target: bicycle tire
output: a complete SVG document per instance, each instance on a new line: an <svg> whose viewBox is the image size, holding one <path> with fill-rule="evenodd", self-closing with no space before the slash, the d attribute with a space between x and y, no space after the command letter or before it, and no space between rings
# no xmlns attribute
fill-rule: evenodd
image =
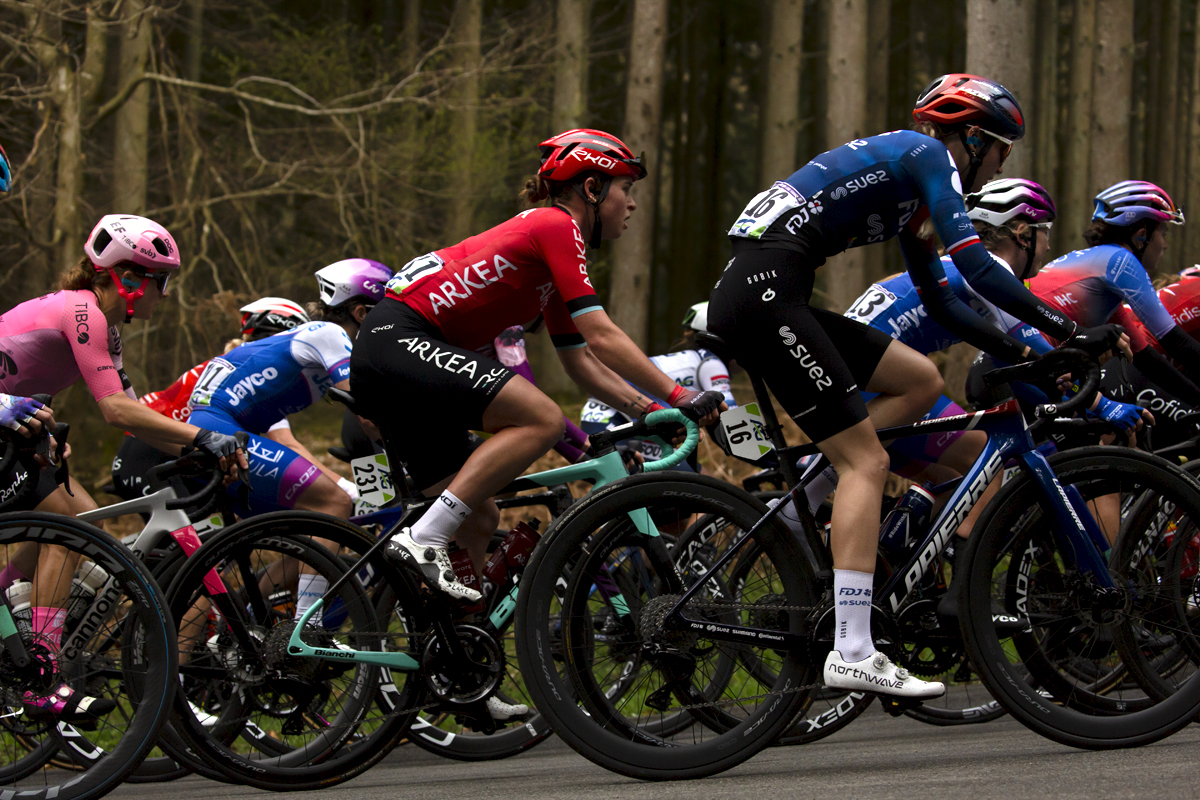
<svg viewBox="0 0 1200 800"><path fill-rule="evenodd" d="M992 601L1004 604L1006 612L1018 614L1029 621L1025 636L1046 636L1055 648L1063 640L1062 631L1074 632L1086 628L1084 613L1095 614L1094 631L1105 625L1137 624L1139 620L1132 596L1137 588L1118 585L1109 599L1119 597L1129 604L1121 615L1111 615L1091 598L1096 595L1070 566L1074 560L1059 553L1058 539L1052 532L1038 540L1028 533L1038 527L1021 521L1022 516L1051 518L1039 486L1026 473L999 492L984 512L964 554L969 576L963 594L965 631L968 653L995 698L1022 724L1058 743L1085 749L1108 749L1138 746L1160 740L1188 725L1200 710L1200 674L1194 675L1169 697L1131 712L1098 713L1089 703L1075 708L1070 693L1047 683L1044 674L1033 683L1022 662L1013 663L1012 636L995 630ZM1110 447L1085 447L1054 455L1049 460L1061 485L1072 486L1098 480L1109 493L1126 490L1135 496L1153 489L1195 519L1200 519L1200 483L1164 459L1136 451ZM995 574L1012 572L1014 552L1018 569L1029 569L1015 596L996 589ZM1085 644L1103 641L1095 633L1075 638ZM1121 683L1111 690L1119 695L1127 689ZM1144 690L1133 689L1130 695L1145 697ZM1049 574L1043 583L1042 570Z"/></svg>
<svg viewBox="0 0 1200 800"><path fill-rule="evenodd" d="M118 700L118 708L93 724L95 732L80 730L83 726L60 723L54 728L60 752L78 758L83 771L39 769L16 778L0 766L0 794L14 790L24 797L50 798L67 796L84 800L101 797L119 785L137 767L154 746L169 715L177 681L177 652L173 626L169 620L165 598L147 569L134 554L103 531L78 519L36 512L19 512L0 515L0 551L27 541L64 547L102 567L115 580L113 594L104 601L129 611L116 621L98 610L75 630L87 636L86 647L74 656L58 657L68 681L86 684L89 692L108 694ZM10 763L9 755L24 747L4 732L0 729L0 760ZM0 657L6 677L6 691L13 691L15 670L4 650ZM94 651L89 648L99 639L124 648ZM124 629L126 636L109 637L110 623Z"/></svg>
<svg viewBox="0 0 1200 800"><path fill-rule="evenodd" d="M397 689L394 675L383 669L355 667L356 706L346 712L338 730L321 731L305 750L296 749L284 755L260 757L261 753L245 752L244 741L233 747L199 723L182 691L176 698L173 724L189 747L211 766L237 781L260 788L276 790L302 790L334 785L353 778L378 762L400 742L423 696L424 686L417 673L409 673ZM254 517L223 530L189 559L167 593L176 619L188 610L207 572L230 558L248 553L250 548L277 548L308 559L331 577L345 570L340 559L314 542L314 538L328 539L354 553L364 553L376 542L356 526L336 518L310 512L284 511ZM368 565L394 590L399 606L407 616L408 632L425 630L423 606L414 583L378 553ZM346 581L339 595L359 623L369 617L372 626L379 626L371 601L357 580ZM401 698L390 713L370 716L369 733L359 737L354 726L368 723L356 721L354 714L366 715L368 708L377 707L377 692L393 691ZM356 627L357 648L374 650L389 632ZM368 686L362 677L372 669L379 670Z"/></svg>
<svg viewBox="0 0 1200 800"><path fill-rule="evenodd" d="M653 599L682 590L683 582L670 555L624 520L645 508L662 528L665 518L691 519L693 514L720 513L747 530L768 510L763 503L742 490L707 477L667 472L631 477L597 491L574 505L555 523L534 552L517 605L517 650L534 702L559 736L581 755L616 773L647 780L684 779L713 775L741 763L771 743L793 719L817 673L809 655L763 649L761 657L773 661L775 681L762 695L770 700L734 714L720 710L720 705L739 702L715 699L691 687L705 702L687 710L699 721L674 737L656 737L622 712L648 708L655 714L668 713L647 705L647 698L663 691L662 669L647 658L643 686L612 701L603 692L605 669L591 673L598 654L610 654L609 661L622 662L625 650L642 645L627 632L598 638L591 613L586 613L601 566L629 564L630 581L640 585L640 594L621 593L630 608L629 621L641 623L643 611ZM756 588L755 598L784 598L787 605L812 610L812 577L797 544L781 525L764 527L755 537L780 583ZM755 622L800 634L808 618L807 613L779 612L766 605ZM700 665L704 639L701 635L686 652ZM561 602L555 586L565 571L573 575ZM717 618L723 621L746 610L732 607ZM729 686L702 687L725 694ZM656 692L644 692L652 683L660 686ZM609 547L620 553L610 560Z"/></svg>

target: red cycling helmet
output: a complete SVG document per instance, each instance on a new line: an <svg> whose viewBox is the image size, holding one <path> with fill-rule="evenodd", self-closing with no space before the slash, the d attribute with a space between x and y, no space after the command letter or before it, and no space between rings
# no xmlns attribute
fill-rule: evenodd
<svg viewBox="0 0 1200 800"><path fill-rule="evenodd" d="M959 128L976 125L989 132L1013 141L1021 139L1024 134L1023 114L1013 95L1002 85L980 76L962 73L942 75L933 81L918 97L913 112L914 120L933 122L944 128Z"/></svg>
<svg viewBox="0 0 1200 800"><path fill-rule="evenodd" d="M571 183L572 188L593 210L592 234L588 243L590 247L597 248L601 240L601 222L598 208L607 195L613 178L628 177L635 181L645 177L647 173L640 157L634 157L631 151L621 140L605 132L591 129L574 129L560 134L539 144L542 155L538 176L545 181L565 183L583 174L597 171L604 176L596 199L589 199L580 183Z"/></svg>
<svg viewBox="0 0 1200 800"><path fill-rule="evenodd" d="M612 178L629 177L636 181L647 176L640 157L634 157L629 148L618 138L602 131L591 129L574 129L560 134L539 144L542 156L538 174L543 180L565 182L584 172L597 171Z"/></svg>

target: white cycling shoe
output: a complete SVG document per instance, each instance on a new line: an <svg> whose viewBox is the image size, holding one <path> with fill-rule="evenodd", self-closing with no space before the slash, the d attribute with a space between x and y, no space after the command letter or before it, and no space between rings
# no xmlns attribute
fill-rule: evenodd
<svg viewBox="0 0 1200 800"><path fill-rule="evenodd" d="M482 594L460 582L455 573L446 548L420 544L413 539L409 528L405 528L393 536L385 548L385 554L394 560L410 562L419 568L429 585L455 598L474 604L482 599Z"/></svg>
<svg viewBox="0 0 1200 800"><path fill-rule="evenodd" d="M494 721L503 722L526 718L529 714L529 707L524 704L510 704L503 701L498 697L494 695L486 700L486 704L488 712Z"/></svg>
<svg viewBox="0 0 1200 800"><path fill-rule="evenodd" d="M836 649L830 652L824 667L824 680L827 687L853 691L862 691L897 697L924 699L939 697L946 693L944 683L933 681L925 681L911 676L906 669L898 667L883 654L877 651L867 658L856 662L845 662L840 654Z"/></svg>

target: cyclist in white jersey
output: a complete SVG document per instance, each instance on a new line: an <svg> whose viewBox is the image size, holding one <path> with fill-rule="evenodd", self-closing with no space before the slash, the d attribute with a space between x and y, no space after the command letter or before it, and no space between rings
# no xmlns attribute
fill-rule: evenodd
<svg viewBox="0 0 1200 800"><path fill-rule="evenodd" d="M673 380L678 386L697 391L716 391L722 394L729 409L738 407L731 388L729 367L712 352L696 346L693 333L707 331L708 301L692 305L683 321L684 337L668 353L649 357L655 366ZM593 397L589 397L580 414L580 428L589 435L605 431L631 421L635 418L616 409ZM662 458L661 446L647 440L641 440L637 448L647 461ZM680 464L678 468L699 471L694 455L686 464ZM643 393L663 405L662 401L643 389Z"/></svg>

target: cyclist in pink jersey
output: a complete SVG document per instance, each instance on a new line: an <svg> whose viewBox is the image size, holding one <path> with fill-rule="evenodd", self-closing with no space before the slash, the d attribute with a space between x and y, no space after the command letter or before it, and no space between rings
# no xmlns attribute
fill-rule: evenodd
<svg viewBox="0 0 1200 800"><path fill-rule="evenodd" d="M231 472L247 463L232 437L172 420L138 403L122 368L118 323L136 318L149 319L165 292L170 275L180 264L177 248L169 233L154 221L131 215L107 215L96 225L84 246L85 254L78 265L63 276L60 291L25 302L0 316L0 391L15 394L54 394L83 378L109 424L128 431L173 454L193 446L222 458ZM61 547L24 546L12 559L13 578L34 574L32 619L35 631L55 654L61 644L65 608L75 564ZM112 711L113 701L88 697L63 684L44 697L29 693L23 698L27 713L69 720L90 720ZM35 500L37 510L72 515L98 507L89 494L74 479L55 487L54 470L44 467Z"/></svg>
<svg viewBox="0 0 1200 800"><path fill-rule="evenodd" d="M527 210L488 231L409 262L388 284L388 296L367 315L351 356L351 389L420 490L440 499L411 529L405 528L390 540L388 553L404 559L403 549L419 564L430 586L474 603L480 595L457 580L445 548L455 534L479 567L480 541L493 530L499 513L489 498L551 448L564 434L563 416L556 403L502 363L476 353L505 329L542 315L568 376L612 407L635 416L659 406L629 383L712 420L724 403L720 393L700 393L677 386L605 314L588 275L586 248L620 236L637 205L629 195L634 182L645 175L644 166L620 140L599 130L572 130L541 143L542 159L537 178L526 185L526 197L533 202L549 200L548 206ZM469 435L473 429L495 434L472 452ZM398 396L405 397L404 419L394 404Z"/></svg>

